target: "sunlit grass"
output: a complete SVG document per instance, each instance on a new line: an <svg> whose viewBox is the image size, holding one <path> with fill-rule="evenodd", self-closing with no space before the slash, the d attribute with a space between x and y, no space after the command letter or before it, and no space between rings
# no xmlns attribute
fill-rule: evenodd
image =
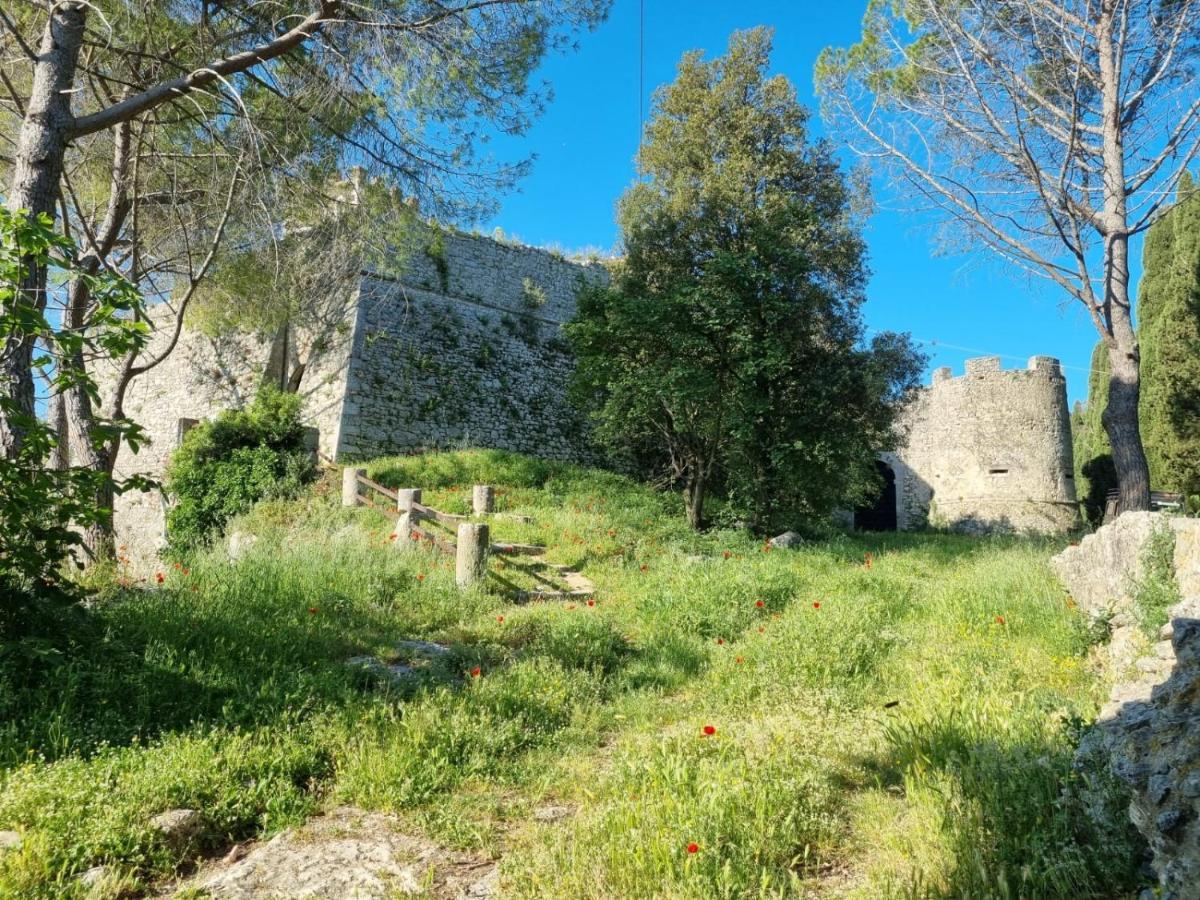
<svg viewBox="0 0 1200 900"><path fill-rule="evenodd" d="M497 538L546 545L548 558L577 567L599 586L595 604L559 602L515 605L503 593L455 590L451 560L424 551L398 552L386 511L341 509L328 483L301 501L264 505L235 527L260 535L252 551L234 566L217 549L165 570L163 588L108 592L93 611L44 646L8 650L0 662L0 826L23 832L24 848L0 857L0 896L81 897L77 873L102 862L133 884L158 879L183 861L146 824L158 811L181 806L203 809L210 829L194 852L280 829L333 802L394 810L438 840L499 855L508 894L533 897L907 896L1110 896L1132 889L1138 852L1107 779L1072 767L1073 746L1104 692L1087 667L1088 632L1045 566L1052 547L1041 543L934 536L837 537L793 551L771 551L742 532L689 533L677 500L609 474L481 451L376 461L369 474L395 487L421 487L430 506L466 513L472 482L496 484L500 510L534 516L533 524L495 519ZM403 639L438 640L452 649L409 685L391 686L343 664L353 655L400 659ZM1083 809L1085 799L1116 809L1107 827L1096 826ZM542 822L533 812L551 804L570 814Z"/></svg>

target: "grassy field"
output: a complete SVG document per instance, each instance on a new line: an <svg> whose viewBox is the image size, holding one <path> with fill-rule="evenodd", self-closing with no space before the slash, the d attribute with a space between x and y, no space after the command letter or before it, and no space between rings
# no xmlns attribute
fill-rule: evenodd
<svg viewBox="0 0 1200 900"><path fill-rule="evenodd" d="M133 889L170 874L182 862L147 823L155 813L181 806L204 811L211 848L284 828L335 802L392 810L435 840L500 856L506 895L522 897L1115 897L1134 891L1139 851L1108 781L1072 766L1074 746L1105 691L1085 664L1092 637L1047 568L1051 544L930 535L829 538L796 551L770 551L741 532L690 534L677 501L616 476L495 453L462 453L375 461L369 475L393 486L421 486L431 506L465 513L472 482L495 483L501 509L534 517L533 525L498 519L496 537L546 544L550 560L576 566L599 586L596 602L512 604L502 593L456 591L449 558L394 549L391 518L370 509L343 510L329 481L298 502L264 504L236 527L259 535L251 552L233 565L217 550L163 568L162 579L124 588L112 577L93 606L63 626L63 637L5 648L0 660L0 827L22 831L23 846L0 856L0 897L81 897L77 874L105 862ZM402 639L440 640L453 650L407 687L392 687L344 664L364 652L392 660ZM560 822L535 822L532 811L550 803L574 810ZM1111 809L1110 827L1096 826L1085 805Z"/></svg>

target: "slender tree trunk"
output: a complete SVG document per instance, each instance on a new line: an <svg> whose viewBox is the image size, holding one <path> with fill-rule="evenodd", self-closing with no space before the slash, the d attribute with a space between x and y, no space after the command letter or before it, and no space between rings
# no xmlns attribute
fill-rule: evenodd
<svg viewBox="0 0 1200 900"><path fill-rule="evenodd" d="M686 512L689 525L693 530L700 530L704 523L703 513L706 496L706 475L701 471L695 468L690 474L686 482L684 491Z"/></svg>
<svg viewBox="0 0 1200 900"><path fill-rule="evenodd" d="M47 214L53 219L66 150L74 120L71 109L71 96L84 30L87 6L67 2L54 5L39 47L28 104L17 141L12 182L6 203L11 211L25 210L32 216ZM14 334L5 339L0 364L0 388L15 401L15 414L31 418L35 415L35 398L32 368L33 341ZM25 301L44 309L47 273L41 266L27 264L20 287ZM20 452L26 429L22 423L0 413L0 451L10 460Z"/></svg>
<svg viewBox="0 0 1200 900"><path fill-rule="evenodd" d="M1149 469L1141 438L1138 415L1140 388L1140 355L1132 320L1132 307L1130 297L1128 201L1118 46L1116 0L1104 0L1098 23L1097 39L1102 87L1104 188L1103 232L1105 237L1104 302L1105 314L1111 333L1108 343L1111 367L1109 402L1101 418L1110 440L1120 494L1120 508L1122 512L1150 509Z"/></svg>

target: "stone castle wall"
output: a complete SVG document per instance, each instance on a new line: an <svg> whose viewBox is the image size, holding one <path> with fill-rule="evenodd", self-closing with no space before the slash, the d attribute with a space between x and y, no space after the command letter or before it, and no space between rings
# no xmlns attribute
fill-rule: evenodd
<svg viewBox="0 0 1200 900"><path fill-rule="evenodd" d="M116 464L118 477L141 473L160 478L187 425L251 403L260 385L305 364L298 391L305 400L305 422L318 430L320 453L338 461L423 449L475 446L509 449L549 458L591 460L583 419L566 401L566 382L573 365L560 326L572 316L579 286L607 278L603 266L574 264L553 253L466 234L434 232L431 243L404 261L400 279L368 274L345 284L345 296L324 298L306 326L272 335L252 334L212 337L185 328L173 353L160 365L133 381L126 395L125 413L145 429L148 439L136 455L124 446ZM128 493L116 499L116 536L138 568L148 569L165 542L166 501L160 491ZM142 359L153 359L170 340L175 318L163 308L152 318L153 339ZM113 372L97 372L102 397L109 393Z"/></svg>
<svg viewBox="0 0 1200 900"><path fill-rule="evenodd" d="M576 294L582 285L608 277L601 265L582 266L542 250L509 245L471 234L443 233L429 249L413 254L399 280L367 275L362 284L348 379L347 402L337 457L355 459L408 450L480 446L518 451L548 458L580 460L591 458L582 417L566 400L566 383L573 366L560 326L574 315Z"/></svg>
<svg viewBox="0 0 1200 900"><path fill-rule="evenodd" d="M241 335L213 338L185 328L172 354L161 364L133 380L126 393L125 414L144 428L147 439L135 454L123 444L114 469L118 478L142 473L161 480L169 455L178 447L187 425L214 417L219 411L248 405L269 373L273 350L278 351L278 336ZM320 450L328 455L336 454L350 345L348 328L342 340L329 341L328 349L312 361L299 388L305 399L305 422L319 432ZM156 554L166 542L166 499L160 490L128 492L116 498L114 511L117 540L138 569L153 565ZM152 339L141 360L154 359L170 341L175 319L164 310L151 315ZM115 376L112 369L96 372L102 398L107 400Z"/></svg>
<svg viewBox="0 0 1200 900"><path fill-rule="evenodd" d="M899 528L907 530L928 525L975 533L1002 531L1062 532L1072 529L1078 520L1073 474L1072 447L1065 381L1057 359L1035 356L1024 370L1003 370L998 357L967 360L965 376L955 377L949 367L935 371L932 385L923 391L901 421L906 443L902 449L883 458L895 470Z"/></svg>

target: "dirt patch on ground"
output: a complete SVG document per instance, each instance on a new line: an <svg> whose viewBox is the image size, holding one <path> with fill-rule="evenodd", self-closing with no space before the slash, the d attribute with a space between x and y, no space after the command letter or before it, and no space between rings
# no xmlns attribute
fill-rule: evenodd
<svg viewBox="0 0 1200 900"><path fill-rule="evenodd" d="M408 895L447 900L483 900L497 895L498 871L496 862L486 857L450 850L400 830L394 816L341 807L314 819L299 828L286 830L267 842L232 851L224 860L203 865L196 874L160 893L159 897L207 897L216 900L269 900L299 898L321 900L385 900Z"/></svg>

